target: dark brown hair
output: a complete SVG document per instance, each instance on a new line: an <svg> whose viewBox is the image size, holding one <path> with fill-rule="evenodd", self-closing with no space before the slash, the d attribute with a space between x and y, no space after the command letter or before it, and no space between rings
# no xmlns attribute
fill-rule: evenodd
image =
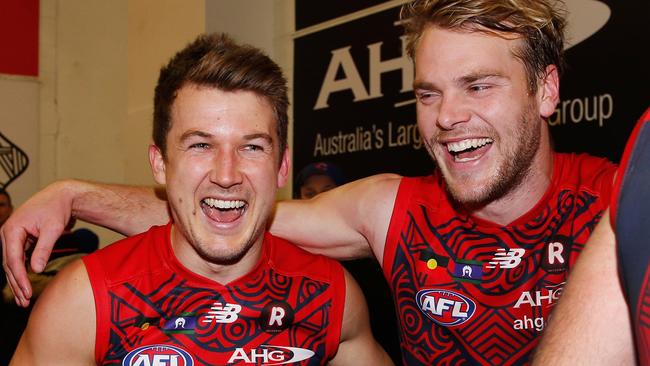
<svg viewBox="0 0 650 366"><path fill-rule="evenodd" d="M179 89L189 83L216 88L225 91L251 91L266 99L272 107L277 121L277 133L280 144L280 155L287 146L288 106L287 82L280 67L260 50L251 46L238 44L225 34L206 34L199 37L180 51L161 69L154 98L153 135L154 144L161 150L163 157L166 157L166 138L170 128L170 117L171 107Z"/></svg>

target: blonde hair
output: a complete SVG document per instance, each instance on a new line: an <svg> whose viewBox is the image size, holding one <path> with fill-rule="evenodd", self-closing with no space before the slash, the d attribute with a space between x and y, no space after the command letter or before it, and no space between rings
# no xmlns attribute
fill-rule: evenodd
<svg viewBox="0 0 650 366"><path fill-rule="evenodd" d="M556 65L560 74L564 68L563 48L564 44L565 15L564 4L559 0L415 0L402 7L400 15L404 25L407 38L407 51L410 57L414 59L415 51L422 34L427 27L434 25L442 28L491 33L501 36L513 35L523 39L523 45L515 52L515 56L521 59L526 69L530 90L536 90L538 77L544 75L547 65Z"/></svg>

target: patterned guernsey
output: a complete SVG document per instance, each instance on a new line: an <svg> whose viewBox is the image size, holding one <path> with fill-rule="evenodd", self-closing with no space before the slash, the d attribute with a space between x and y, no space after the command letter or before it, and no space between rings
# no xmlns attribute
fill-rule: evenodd
<svg viewBox="0 0 650 366"><path fill-rule="evenodd" d="M585 155L554 154L554 170L551 184L544 196L529 212L507 226L502 226L473 217L454 205L447 197L441 175L437 173L429 177L403 178L398 192L388 233L383 262L384 272L393 292L401 328L400 340L405 365L513 365L526 364L553 307L561 294L568 272L608 204L616 167L606 160Z"/></svg>
<svg viewBox="0 0 650 366"><path fill-rule="evenodd" d="M345 297L345 285L342 267L337 262L310 254L281 239L265 234L262 257L256 267L248 274L226 285L222 285L189 271L173 255L170 242L170 223L114 244L84 258L95 298L97 326L95 354L99 365L164 365L187 366L193 365L266 364L324 365L338 350Z"/></svg>
<svg viewBox="0 0 650 366"><path fill-rule="evenodd" d="M639 364L645 366L650 365L650 180L650 109L648 109L638 122L627 143L616 179L610 213L611 222L615 228L621 273L633 321L636 340L636 346Z"/></svg>

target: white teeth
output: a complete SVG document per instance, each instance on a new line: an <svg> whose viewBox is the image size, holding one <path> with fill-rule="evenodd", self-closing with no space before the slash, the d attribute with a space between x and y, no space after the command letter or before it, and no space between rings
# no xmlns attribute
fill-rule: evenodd
<svg viewBox="0 0 650 366"><path fill-rule="evenodd" d="M203 201L205 204L213 208L222 209L237 209L242 208L245 204L245 202L240 200L222 200L211 198L205 198Z"/></svg>
<svg viewBox="0 0 650 366"><path fill-rule="evenodd" d="M472 148L477 148L493 142L493 140L488 138L482 138L478 139L467 139L459 141L447 143L447 148L449 152L457 153Z"/></svg>

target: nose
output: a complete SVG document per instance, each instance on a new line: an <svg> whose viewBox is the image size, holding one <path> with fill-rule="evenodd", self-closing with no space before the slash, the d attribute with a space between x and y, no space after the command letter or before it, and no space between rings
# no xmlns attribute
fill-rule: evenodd
<svg viewBox="0 0 650 366"><path fill-rule="evenodd" d="M466 107L463 96L456 93L447 93L442 96L438 108L437 123L441 129L450 130L454 128L456 124L469 121L470 117L469 108Z"/></svg>
<svg viewBox="0 0 650 366"><path fill-rule="evenodd" d="M210 176L211 182L223 188L229 188L239 184L242 182L242 176L239 155L235 152L227 149L223 149L213 157L213 167Z"/></svg>

